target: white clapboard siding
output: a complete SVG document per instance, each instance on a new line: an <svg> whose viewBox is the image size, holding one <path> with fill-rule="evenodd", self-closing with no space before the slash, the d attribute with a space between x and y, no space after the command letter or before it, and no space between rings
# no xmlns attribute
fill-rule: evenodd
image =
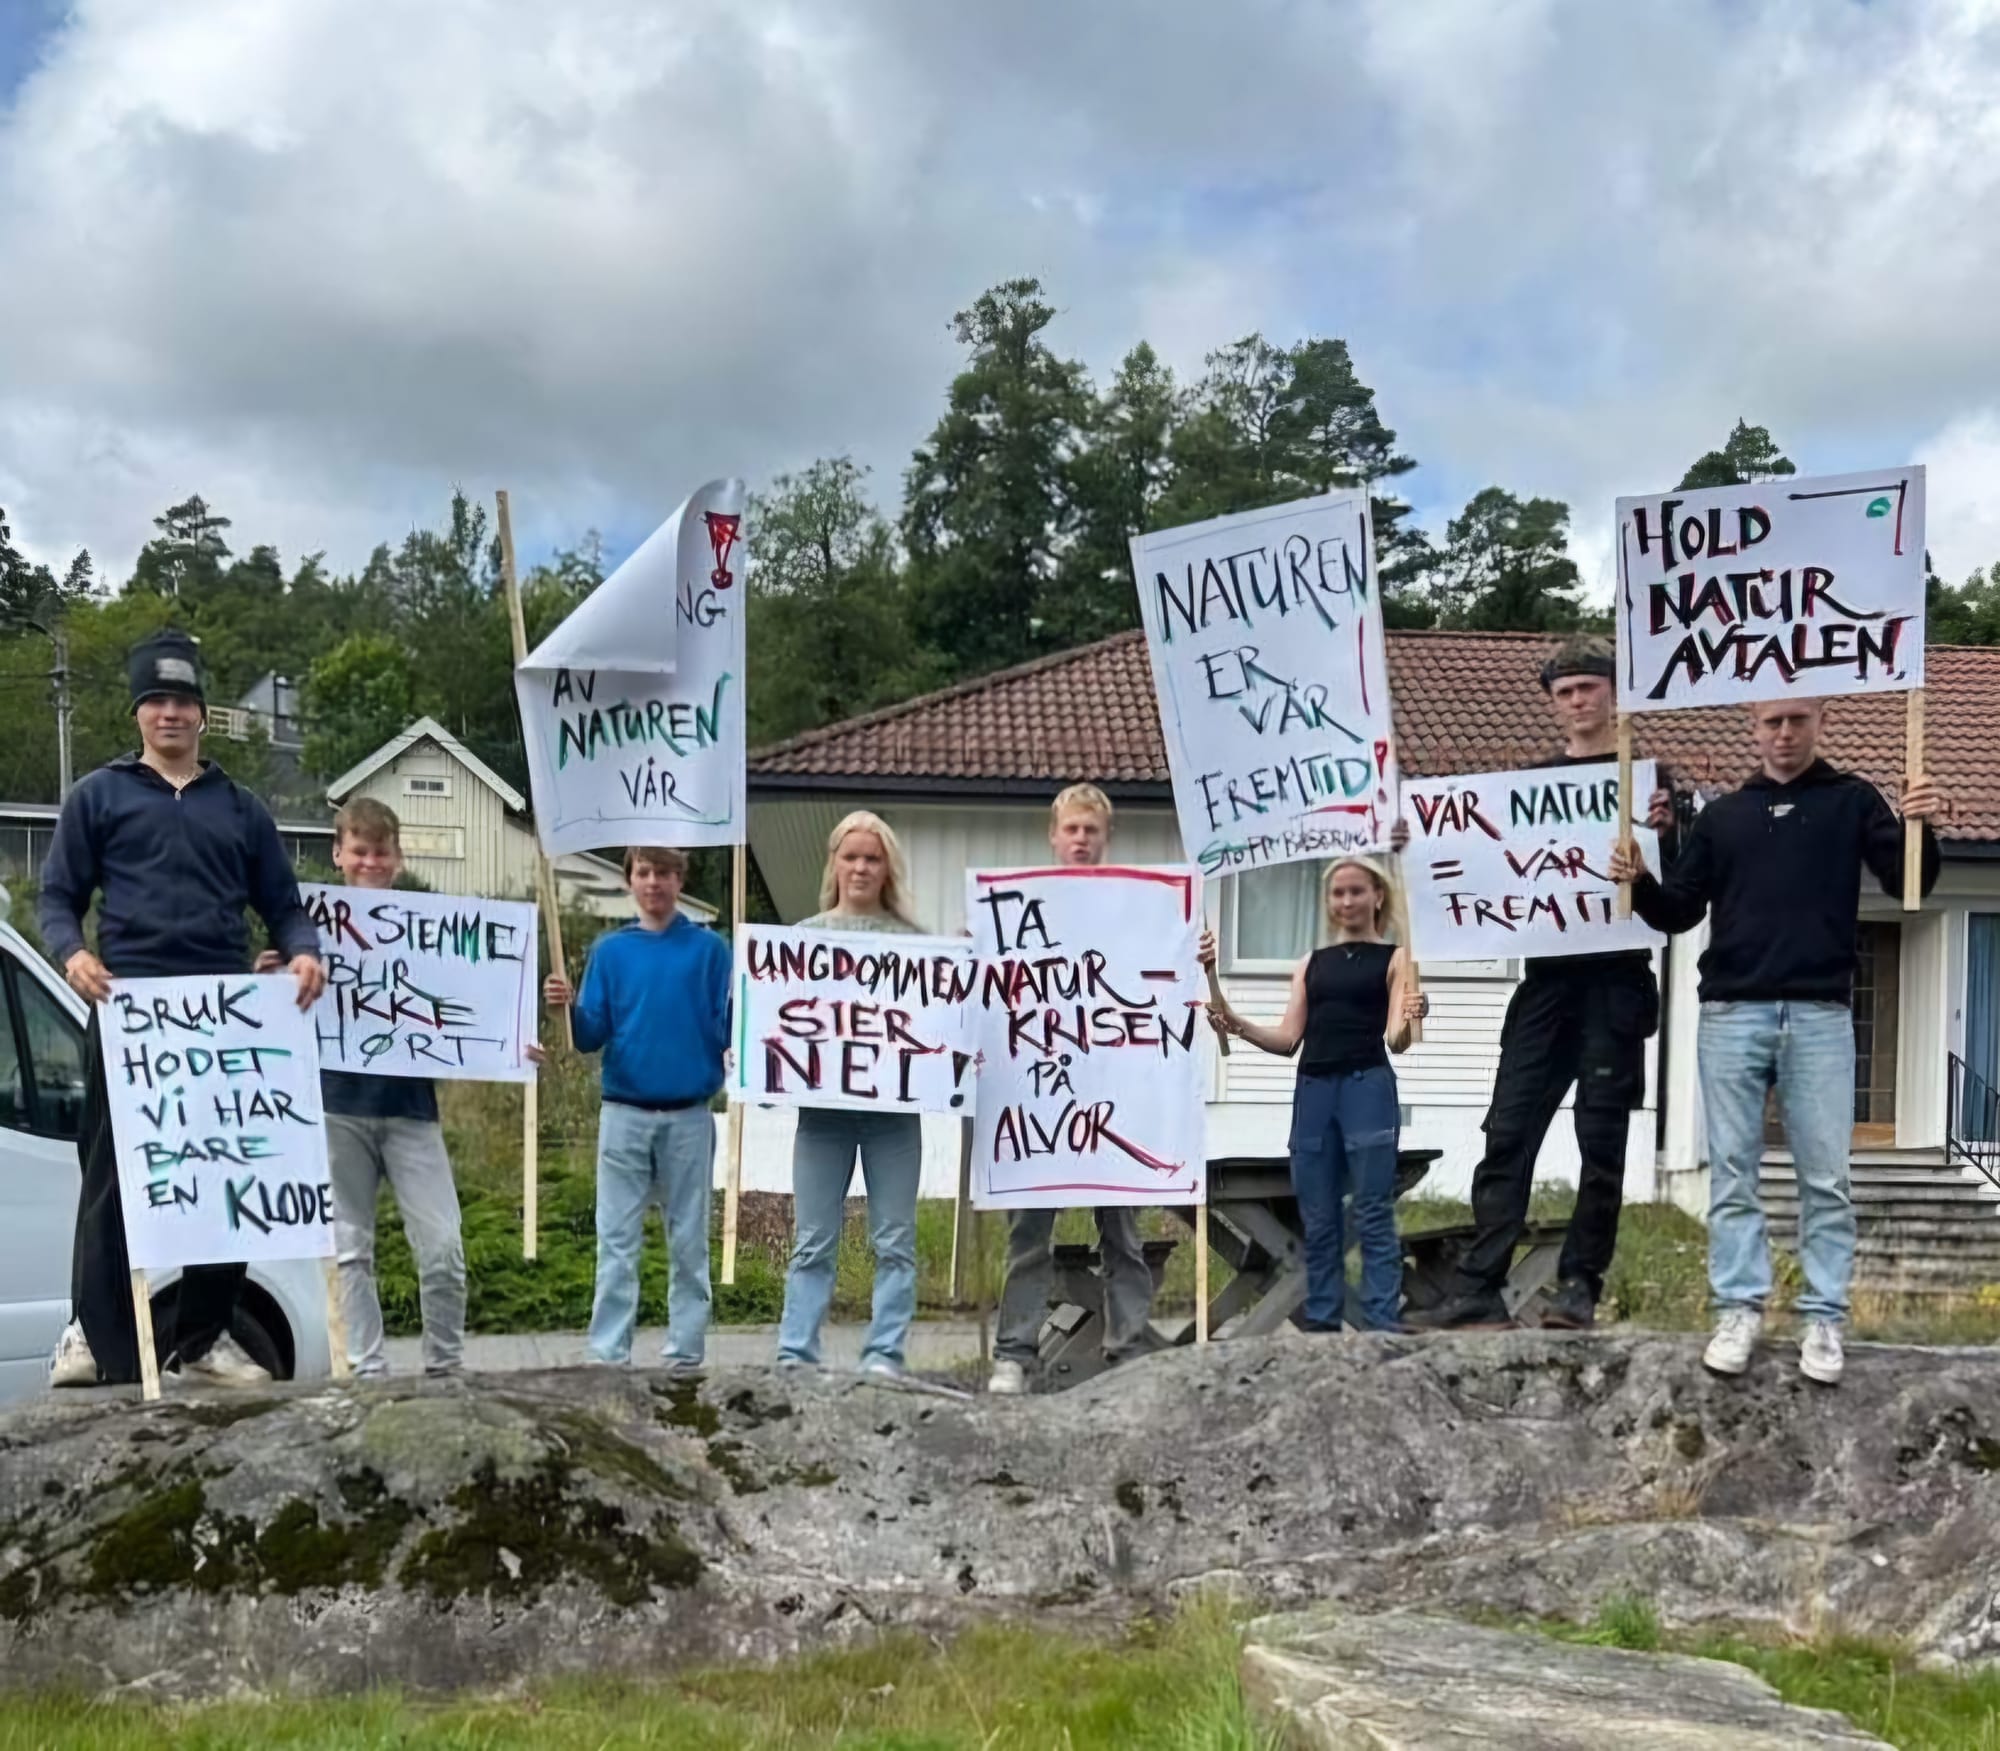
<svg viewBox="0 0 2000 1751"><path fill-rule="evenodd" d="M1498 1061L1501 1024L1515 982L1498 978L1452 982L1426 981L1432 1007L1423 1043L1393 1060L1404 1105L1486 1106ZM1238 1043L1225 1064L1225 1099L1234 1102L1289 1102L1293 1092L1297 1059L1284 1059ZM1281 1017L1289 989L1284 976L1236 974L1224 980L1231 1005L1250 1020L1273 1023Z"/></svg>

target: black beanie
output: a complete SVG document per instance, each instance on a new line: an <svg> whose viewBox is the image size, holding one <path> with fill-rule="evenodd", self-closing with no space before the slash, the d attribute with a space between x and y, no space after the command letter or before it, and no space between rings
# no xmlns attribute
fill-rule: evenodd
<svg viewBox="0 0 2000 1751"><path fill-rule="evenodd" d="M1609 640L1590 635L1580 635L1569 640L1547 659L1538 676L1543 692L1551 692L1555 680L1568 677L1587 676L1616 682L1615 650Z"/></svg>
<svg viewBox="0 0 2000 1751"><path fill-rule="evenodd" d="M205 691L198 644L191 636L171 628L159 632L133 648L128 657L128 672L133 710L147 698L167 693L191 697L206 710Z"/></svg>

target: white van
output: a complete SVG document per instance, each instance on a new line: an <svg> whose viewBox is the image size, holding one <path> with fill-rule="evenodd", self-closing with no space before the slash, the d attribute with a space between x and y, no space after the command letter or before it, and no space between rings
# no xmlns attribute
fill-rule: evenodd
<svg viewBox="0 0 2000 1751"><path fill-rule="evenodd" d="M84 1085L85 1004L6 920L7 894L0 888L0 1116L0 1403L47 1390L48 1361L70 1313L71 1264L80 1175L76 1145ZM249 1355L279 1378L326 1376L329 1370L324 1279L317 1260L251 1266L232 1333ZM150 1279L156 1323L175 1297L178 1272L154 1272Z"/></svg>

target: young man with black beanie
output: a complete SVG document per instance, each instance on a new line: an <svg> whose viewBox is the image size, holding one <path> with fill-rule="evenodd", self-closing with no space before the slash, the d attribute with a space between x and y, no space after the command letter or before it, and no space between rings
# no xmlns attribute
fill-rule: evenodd
<svg viewBox="0 0 2000 1751"><path fill-rule="evenodd" d="M1751 736L1761 763L1741 789L1715 799L1698 815L1676 863L1657 881L1633 848L1621 847L1612 860L1612 878L1632 881L1634 910L1657 929L1682 933L1711 916L1711 938L1700 959L1698 1063L1710 1175L1709 1272L1717 1325L1703 1361L1715 1373L1739 1376L1749 1365L1773 1282L1759 1187L1766 1095L1774 1088L1799 1187L1801 1373L1822 1385L1838 1383L1856 1237L1849 1172L1855 1089L1855 1043L1851 1008L1862 870L1871 870L1889 895L1904 895L1905 820L1923 822L1921 892L1929 893L1940 870L1939 848L1928 823L1943 803L1927 776L1908 777L1900 821L1872 784L1817 757L1824 701L1794 698L1750 707Z"/></svg>
<svg viewBox="0 0 2000 1751"><path fill-rule="evenodd" d="M1573 1120L1580 1162L1577 1194L1544 1324L1570 1329L1589 1328L1616 1245L1631 1116L1645 1098L1645 1042L1657 1029L1660 1000L1648 950L1529 958L1503 1024L1500 1062L1484 1130L1488 1142L1471 1187L1476 1235L1458 1263L1451 1293L1442 1305L1415 1318L1414 1324L1440 1329L1501 1325L1510 1320L1502 1295L1514 1254L1526 1227L1535 1167L1544 1140L1566 1094L1575 1086ZM1544 664L1538 677L1564 741L1562 751L1540 764L1551 767L1600 763L1616 756L1615 653L1609 640L1585 634L1568 640ZM1647 822L1670 841L1673 828L1672 793L1661 787L1649 799Z"/></svg>
<svg viewBox="0 0 2000 1751"><path fill-rule="evenodd" d="M138 644L127 659L133 710L143 747L86 775L64 803L43 873L38 918L49 956L92 1009L86 1045L86 1090L78 1145L82 1179L73 1257L73 1323L63 1334L51 1366L52 1386L137 1382L141 1370L117 1167L105 1082L99 1011L114 978L240 973L250 964L246 906L256 909L297 981L300 1008L310 1008L324 986L317 932L302 903L292 866L266 806L197 752L206 714L199 648L189 635L168 629ZM215 1384L253 1384L269 1377L228 1334L247 1269L242 1264L188 1265L180 1277L173 1319L155 1333L166 1365ZM98 956L86 945L82 926L94 893L101 896Z"/></svg>

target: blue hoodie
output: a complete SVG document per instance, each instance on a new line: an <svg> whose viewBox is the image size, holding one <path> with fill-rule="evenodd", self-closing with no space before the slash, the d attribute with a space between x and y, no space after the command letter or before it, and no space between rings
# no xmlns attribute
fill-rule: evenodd
<svg viewBox="0 0 2000 1751"><path fill-rule="evenodd" d="M649 930L632 921L599 938L591 950L572 1018L575 1046L584 1053L602 1050L602 1094L608 1102L653 1108L703 1104L723 1085L723 1053L728 1040L732 954L724 938L678 913L664 930Z"/></svg>

